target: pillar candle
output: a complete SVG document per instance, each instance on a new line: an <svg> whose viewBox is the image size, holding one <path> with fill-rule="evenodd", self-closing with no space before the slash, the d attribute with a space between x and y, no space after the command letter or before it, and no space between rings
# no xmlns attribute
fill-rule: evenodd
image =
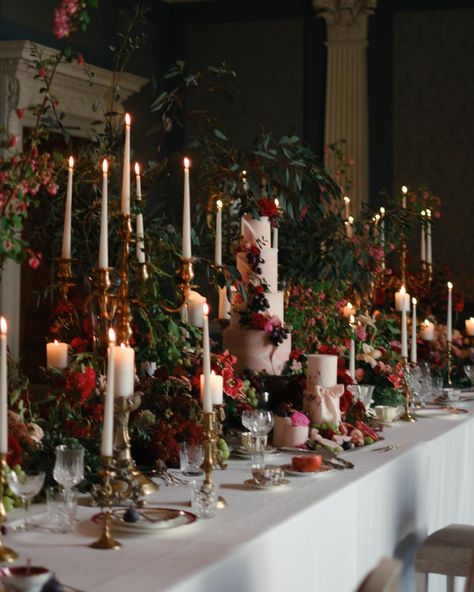
<svg viewBox="0 0 474 592"><path fill-rule="evenodd" d="M470 319L466 319L465 323L466 331L467 336L474 336L474 317L470 317Z"/></svg>
<svg viewBox="0 0 474 592"><path fill-rule="evenodd" d="M407 205L407 195L408 189L406 186L402 186L402 191L403 195L402 200L402 205L403 209L406 209Z"/></svg>
<svg viewBox="0 0 474 592"><path fill-rule="evenodd" d="M184 158L184 186L183 209L183 218L182 241L182 254L185 259L190 259L192 255L191 252L191 225L190 202L190 182L189 175L190 161L188 158Z"/></svg>
<svg viewBox="0 0 474 592"><path fill-rule="evenodd" d="M71 259L71 231L72 209L72 189L73 179L74 159L70 155L69 160L68 177L66 198L65 211L62 243L62 259Z"/></svg>
<svg viewBox="0 0 474 592"><path fill-rule="evenodd" d="M102 189L101 212L100 238L99 249L99 256L98 267L101 269L105 269L109 267L108 252L108 161L104 158L102 165Z"/></svg>
<svg viewBox="0 0 474 592"><path fill-rule="evenodd" d="M427 209L426 213L427 217L426 234L426 260L429 265L433 264L432 263L432 238L431 215L431 211Z"/></svg>
<svg viewBox="0 0 474 592"><path fill-rule="evenodd" d="M210 376L211 393L212 405L223 405L223 376L217 375L213 369ZM200 384L201 402L203 402L204 394L204 376L202 373L200 376Z"/></svg>
<svg viewBox="0 0 474 592"><path fill-rule="evenodd" d="M427 319L425 319L421 326L421 338L425 341L433 341L434 339L434 332L435 328L434 323L431 322Z"/></svg>
<svg viewBox="0 0 474 592"><path fill-rule="evenodd" d="M447 283L448 291L447 314L447 341L452 341L452 294L453 284L450 282Z"/></svg>
<svg viewBox="0 0 474 592"><path fill-rule="evenodd" d="M355 380L355 340L353 334L350 341L350 350L349 369L349 373L351 377ZM350 315L350 322L351 332L354 333L354 324L355 320L353 315Z"/></svg>
<svg viewBox="0 0 474 592"><path fill-rule="evenodd" d="M124 156L123 167L121 201L121 211L122 215L126 216L130 215L130 141L131 119L130 114L126 113L124 118L125 128Z"/></svg>
<svg viewBox="0 0 474 592"><path fill-rule="evenodd" d="M115 342L115 333L113 329L109 329L109 343L107 355L107 371L103 426L101 448L101 456L112 457L113 455L113 426L114 404L114 364Z"/></svg>
<svg viewBox="0 0 474 592"><path fill-rule="evenodd" d="M217 200L216 204L217 208L216 219L215 249L215 262L217 266L222 266L222 210L223 204L221 200Z"/></svg>
<svg viewBox="0 0 474 592"><path fill-rule="evenodd" d="M203 327L203 305L207 300L196 291L190 291L187 306L187 321L192 325L196 327Z"/></svg>
<svg viewBox="0 0 474 592"><path fill-rule="evenodd" d="M412 298L412 326L411 349L411 363L416 364L417 362L417 298Z"/></svg>
<svg viewBox="0 0 474 592"><path fill-rule="evenodd" d="M426 212L423 210L421 213L422 220L421 221L421 245L420 249L421 253L421 261L424 262L426 261L426 245L425 224L426 224L425 220Z"/></svg>
<svg viewBox="0 0 474 592"><path fill-rule="evenodd" d="M58 342L58 340L53 340L55 341L47 344L47 366L56 368L61 369L67 368L68 364L68 344L63 342Z"/></svg>
<svg viewBox="0 0 474 592"><path fill-rule="evenodd" d="M143 222L143 215L140 211L136 217L136 230L137 242L136 246L137 252L137 258L138 262L142 264L145 263L144 227ZM137 200L141 201L142 194L141 191L141 185L140 166L138 162L135 163L136 185L136 192Z"/></svg>
<svg viewBox="0 0 474 592"><path fill-rule="evenodd" d="M348 220L350 216L350 205L351 201L349 197L348 196L344 196L344 216L346 220Z"/></svg>
<svg viewBox="0 0 474 592"><path fill-rule="evenodd" d="M208 322L209 308L206 302L203 306L203 371L203 393L202 397L203 411L205 413L212 413L211 381L211 364L210 353L209 330L209 320Z"/></svg>
<svg viewBox="0 0 474 592"><path fill-rule="evenodd" d="M7 323L3 315L0 319L0 453L7 454L8 450L8 381L7 358Z"/></svg>
<svg viewBox="0 0 474 592"><path fill-rule="evenodd" d="M122 343L120 346L114 346L114 393L115 397L129 397L134 393L135 371L135 353L133 348Z"/></svg>
<svg viewBox="0 0 474 592"><path fill-rule="evenodd" d="M401 286L400 291L395 293L395 310L400 311L405 310L406 312L410 312L410 294L406 293L405 286Z"/></svg>

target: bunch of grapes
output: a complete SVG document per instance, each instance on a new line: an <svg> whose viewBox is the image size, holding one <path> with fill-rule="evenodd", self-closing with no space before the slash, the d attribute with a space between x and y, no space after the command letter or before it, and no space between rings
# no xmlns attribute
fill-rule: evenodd
<svg viewBox="0 0 474 592"><path fill-rule="evenodd" d="M253 407L257 407L258 405L257 393L255 388L250 381L247 379L243 381L243 390L246 396L246 402Z"/></svg>
<svg viewBox="0 0 474 592"><path fill-rule="evenodd" d="M277 346L281 344L288 336L288 330L286 329L281 325L278 325L273 327L272 331L269 335L269 338L272 343Z"/></svg>
<svg viewBox="0 0 474 592"><path fill-rule="evenodd" d="M252 311L257 312L268 310L270 306L269 302L267 298L264 293L254 293L251 304L249 307Z"/></svg>

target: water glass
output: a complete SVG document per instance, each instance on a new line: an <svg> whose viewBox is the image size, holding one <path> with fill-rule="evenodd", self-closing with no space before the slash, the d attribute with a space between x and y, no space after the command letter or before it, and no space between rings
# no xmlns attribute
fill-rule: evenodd
<svg viewBox="0 0 474 592"><path fill-rule="evenodd" d="M202 471L200 467L204 459L203 445L199 445L182 442L180 445L180 468L183 475L190 476L197 476L202 474Z"/></svg>
<svg viewBox="0 0 474 592"><path fill-rule="evenodd" d="M211 518L215 516L217 509L217 504L218 498L217 487L214 483L207 487L202 481L192 481L190 485L191 491L191 506L194 513L201 518Z"/></svg>
<svg viewBox="0 0 474 592"><path fill-rule="evenodd" d="M48 527L51 532L58 533L65 533L74 531L77 511L77 491L73 490L66 492L56 487L51 487L46 490L47 498L47 517Z"/></svg>

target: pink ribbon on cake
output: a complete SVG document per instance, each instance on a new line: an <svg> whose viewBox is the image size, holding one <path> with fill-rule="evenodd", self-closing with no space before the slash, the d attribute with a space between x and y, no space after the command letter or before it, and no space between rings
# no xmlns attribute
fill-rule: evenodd
<svg viewBox="0 0 474 592"><path fill-rule="evenodd" d="M340 399L344 392L344 385L337 384L332 387L324 387L316 385L310 390L304 391L303 408L309 417L312 424L319 425L323 423L339 424L341 420Z"/></svg>

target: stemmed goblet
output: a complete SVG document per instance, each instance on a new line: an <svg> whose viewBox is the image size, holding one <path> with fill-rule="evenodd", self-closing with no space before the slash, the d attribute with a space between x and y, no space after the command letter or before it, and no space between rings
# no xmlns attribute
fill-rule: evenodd
<svg viewBox="0 0 474 592"><path fill-rule="evenodd" d="M60 445L56 447L56 459L54 467L53 476L56 482L60 484L64 488L66 500L71 497L71 491L74 486L81 482L84 476L84 449L82 446L74 447L69 447L65 445Z"/></svg>
<svg viewBox="0 0 474 592"><path fill-rule="evenodd" d="M30 526L30 504L32 499L40 492L45 480L45 475L44 471L26 470L19 471L18 473L13 470L8 470L7 477L8 484L12 492L22 500L25 510L25 517L23 521L16 529L17 530L28 531Z"/></svg>
<svg viewBox="0 0 474 592"><path fill-rule="evenodd" d="M249 430L250 435L252 458L252 464L256 463L257 450L259 454L261 464L264 464L265 441L264 438L273 428L274 420L272 411L255 409L254 410L244 411L242 414L242 424ZM259 445L257 448L257 441Z"/></svg>

